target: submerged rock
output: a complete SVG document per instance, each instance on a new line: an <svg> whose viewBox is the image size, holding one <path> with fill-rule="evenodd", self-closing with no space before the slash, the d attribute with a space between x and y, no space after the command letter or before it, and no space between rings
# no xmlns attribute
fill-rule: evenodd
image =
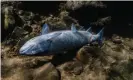
<svg viewBox="0 0 133 80"><path fill-rule="evenodd" d="M2 78L5 80L33 80L34 77L33 74L36 70L40 70L39 67L43 65L47 62L49 61L50 57L41 57L37 56L39 57L35 56L37 57L33 56L34 57L22 56L21 57L15 56L17 57L8 58L6 57L2 59L2 66L1 64L2 68ZM53 66L52 63L50 66L54 67ZM47 67L50 68L51 70L51 67Z"/></svg>
<svg viewBox="0 0 133 80"><path fill-rule="evenodd" d="M99 48L95 45L89 46L91 45L85 45L87 46L83 46L82 49L81 47L77 53L76 58L83 63L87 64L88 63L89 63L92 58L93 57L97 57L101 55L102 55L101 52L100 48Z"/></svg>
<svg viewBox="0 0 133 80"><path fill-rule="evenodd" d="M122 38L121 37L117 35L113 35L112 37L112 41L117 44L121 44L122 42Z"/></svg>
<svg viewBox="0 0 133 80"><path fill-rule="evenodd" d="M46 63L48 64L45 64L39 68L37 68L33 73L33 77L34 75L33 80L60 80L60 77L58 72L54 66L50 63Z"/></svg>
<svg viewBox="0 0 133 80"><path fill-rule="evenodd" d="M41 27L39 24L33 24L31 25L32 29L32 33L34 34L36 34L40 33Z"/></svg>
<svg viewBox="0 0 133 80"><path fill-rule="evenodd" d="M96 21L97 22L92 22L91 25L99 26L103 26L107 25L111 23L111 16L109 16L107 17L101 18Z"/></svg>
<svg viewBox="0 0 133 80"><path fill-rule="evenodd" d="M65 72L73 74L71 73L74 73L76 75L77 75L81 74L83 70L83 66L82 63L75 61L71 61L73 62L69 62L65 64L63 68Z"/></svg>
<svg viewBox="0 0 133 80"><path fill-rule="evenodd" d="M15 27L15 28L12 33L11 37L17 39L18 37L19 39L21 35L21 37L28 34L28 31L25 31L23 28L19 27Z"/></svg>
<svg viewBox="0 0 133 80"><path fill-rule="evenodd" d="M87 51L85 47L82 47L77 53L76 58L83 63L88 63L89 61L89 57L91 57L91 56ZM87 49L88 49L88 48L87 47Z"/></svg>
<svg viewBox="0 0 133 80"><path fill-rule="evenodd" d="M97 1L67 1L66 3L66 7L67 9L76 10L80 8L90 6L94 7L98 7L103 8L107 6L102 3L103 2Z"/></svg>

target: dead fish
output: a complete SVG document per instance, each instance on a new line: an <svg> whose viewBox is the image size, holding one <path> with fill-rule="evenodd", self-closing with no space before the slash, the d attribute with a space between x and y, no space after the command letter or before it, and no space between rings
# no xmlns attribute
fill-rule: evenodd
<svg viewBox="0 0 133 80"><path fill-rule="evenodd" d="M22 55L33 55L41 53L43 53L43 55L52 55L60 52L67 51L67 50L79 48L83 46L92 42L97 41L98 41L100 45L101 41L102 43L103 31L104 28L100 30L100 32L96 34L91 34L90 29L91 31L91 27L85 31L83 30L77 30L75 26L74 25L73 23L71 26L71 30L65 30L49 32L49 28L47 24L44 24L42 30L41 34L40 35L33 38L28 41L20 48L19 53Z"/></svg>

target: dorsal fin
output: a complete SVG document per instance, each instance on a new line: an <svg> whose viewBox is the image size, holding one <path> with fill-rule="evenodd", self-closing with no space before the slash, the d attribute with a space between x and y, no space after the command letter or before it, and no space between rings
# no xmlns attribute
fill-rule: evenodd
<svg viewBox="0 0 133 80"><path fill-rule="evenodd" d="M72 22L71 29L72 32L77 32L76 28Z"/></svg>
<svg viewBox="0 0 133 80"><path fill-rule="evenodd" d="M90 32L91 32L91 27L90 27L85 31Z"/></svg>
<svg viewBox="0 0 133 80"><path fill-rule="evenodd" d="M42 30L40 34L40 35L47 34L49 31L49 25L48 27L47 23L45 23L42 28Z"/></svg>

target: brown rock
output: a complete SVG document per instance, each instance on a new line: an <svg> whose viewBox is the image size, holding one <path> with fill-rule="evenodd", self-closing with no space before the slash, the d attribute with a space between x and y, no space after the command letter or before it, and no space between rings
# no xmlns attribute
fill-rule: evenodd
<svg viewBox="0 0 133 80"><path fill-rule="evenodd" d="M1 64L2 70L2 75L1 77L5 80L33 80L34 76L35 75L33 75L35 71L33 70L37 70L41 68L38 68L43 65L51 59L49 56L29 56L31 57L27 56L17 56L9 58L5 56L2 60ZM54 67L53 67L53 71L51 71L52 74L56 74L56 70L54 73ZM52 76L52 78L56 78L57 77ZM56 79L49 79L51 80L55 80ZM48 70L50 70L48 69L52 67L50 67L47 69ZM53 66L51 63L51 65ZM44 71L46 71L45 69ZM51 76L49 77L51 78ZM47 78L46 80L48 80Z"/></svg>
<svg viewBox="0 0 133 80"><path fill-rule="evenodd" d="M41 28L40 25L36 24L32 24L34 25L31 25L32 29L32 32L36 34L40 32Z"/></svg>
<svg viewBox="0 0 133 80"><path fill-rule="evenodd" d="M54 66L50 63L48 63L44 65L39 68L36 69L33 74L34 78L33 76L33 80L60 80L60 78L58 72Z"/></svg>
<svg viewBox="0 0 133 80"><path fill-rule="evenodd" d="M101 55L101 51L98 47L94 46L92 46L86 45L88 46L83 46L78 52L76 56L76 58L80 61L85 64L89 63L92 58L92 56L95 57L99 57L97 56Z"/></svg>
<svg viewBox="0 0 133 80"><path fill-rule="evenodd" d="M89 55L85 48L81 48L78 52L76 56L77 59L83 63L88 63L89 59L88 61Z"/></svg>
<svg viewBox="0 0 133 80"><path fill-rule="evenodd" d="M112 36L112 41L117 44L121 44L122 42L122 41L121 37L115 34Z"/></svg>
<svg viewBox="0 0 133 80"><path fill-rule="evenodd" d="M66 63L64 67L63 66L64 71L70 74L75 73L73 74L78 75L82 73L83 71L83 67L81 63L77 61L71 61L73 62Z"/></svg>
<svg viewBox="0 0 133 80"><path fill-rule="evenodd" d="M75 68L74 69L73 71L75 75L80 75L82 73L83 69L83 67L81 66L79 66Z"/></svg>
<svg viewBox="0 0 133 80"><path fill-rule="evenodd" d="M122 42L122 40L120 39L113 39L113 42L117 44L121 44Z"/></svg>

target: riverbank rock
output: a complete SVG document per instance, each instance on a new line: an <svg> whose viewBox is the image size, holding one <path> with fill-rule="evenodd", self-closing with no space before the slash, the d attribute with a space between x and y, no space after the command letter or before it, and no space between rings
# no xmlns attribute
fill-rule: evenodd
<svg viewBox="0 0 133 80"><path fill-rule="evenodd" d="M111 79L120 80L125 79L132 80L132 76L133 72L131 68L132 66L132 64L133 54L131 49L132 39L130 39L122 38L123 42L124 43L119 44L115 44L113 41L109 40L105 40L103 46L100 48L94 45L86 45L81 48L77 53L77 60L65 61L64 63L62 62L59 64L55 66L52 64L50 62L52 58L44 56L14 56L10 58L4 57L2 59L2 76L3 80L11 80L11 78L14 80L20 79L21 80L29 80L33 79L36 80L40 79L45 80L43 79L52 80L60 80L61 77L61 80L71 80L75 79L80 80L104 80ZM6 48L2 48L5 49L1 52L3 53L5 51L10 52L9 50L10 48L8 47ZM63 57L65 58L65 56L58 56L58 58ZM58 61L57 62L60 60L58 59L57 58ZM60 71L60 75L59 73Z"/></svg>
<svg viewBox="0 0 133 80"><path fill-rule="evenodd" d="M72 74L72 73L76 75L77 75L81 74L83 70L83 66L82 63L81 63L77 61L71 61L73 62L69 62L65 64L63 68L66 73Z"/></svg>
<svg viewBox="0 0 133 80"><path fill-rule="evenodd" d="M50 57L45 57L47 56L43 57L38 57L40 56L36 57L27 57L22 56L20 57L4 58L3 57L1 65L2 69L2 76L3 80L32 80L34 78L33 73L34 72L40 67L47 63L50 59ZM52 65L52 64L50 66L54 67ZM48 68L52 69L50 67Z"/></svg>
<svg viewBox="0 0 133 80"><path fill-rule="evenodd" d="M33 77L34 75L33 80L60 80L60 76L58 71L56 69L51 63L46 63L48 64L45 64L42 66L34 70L36 71L33 72Z"/></svg>
<svg viewBox="0 0 133 80"><path fill-rule="evenodd" d="M107 6L102 3L103 2L97 1L67 1L66 3L66 7L67 9L76 10L83 7L88 7L89 6L103 8Z"/></svg>
<svg viewBox="0 0 133 80"><path fill-rule="evenodd" d="M117 44L121 44L122 42L122 38L119 36L114 34L112 37L112 41Z"/></svg>

